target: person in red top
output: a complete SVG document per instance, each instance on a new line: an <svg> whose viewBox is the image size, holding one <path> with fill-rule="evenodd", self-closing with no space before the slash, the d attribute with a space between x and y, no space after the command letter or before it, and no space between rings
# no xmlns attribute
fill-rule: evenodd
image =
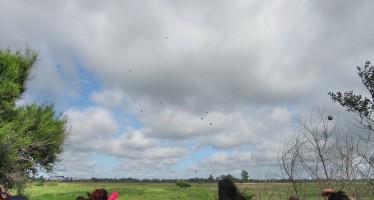
<svg viewBox="0 0 374 200"><path fill-rule="evenodd" d="M90 194L91 193L87 193L88 196L90 200L107 200L108 198L108 192L104 189L96 189L95 191Z"/></svg>
<svg viewBox="0 0 374 200"><path fill-rule="evenodd" d="M102 189L96 189L95 191L90 194L91 193L87 193L87 194L89 198L89 200L114 200L119 196L118 192L114 191L109 195L107 191L108 190Z"/></svg>

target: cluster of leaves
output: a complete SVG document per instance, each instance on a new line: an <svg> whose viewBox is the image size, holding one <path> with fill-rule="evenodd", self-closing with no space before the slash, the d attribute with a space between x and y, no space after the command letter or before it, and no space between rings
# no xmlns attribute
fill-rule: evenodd
<svg viewBox="0 0 374 200"><path fill-rule="evenodd" d="M316 188L320 189L328 187L331 188L340 188L348 191L357 198L366 197L372 198L373 187L371 183L374 176L374 152L373 127L374 120L372 115L374 110L374 68L368 60L363 67L357 67L358 75L368 92L366 96L356 94L352 91L344 92L329 92L328 94L334 103L337 102L349 112L354 114L352 120L347 123L341 124L336 121L331 122L332 118L326 118L324 112L320 110L316 111L312 111L310 117L300 118L300 128L285 145L285 150L281 153L280 162L284 175L292 182L292 188L295 194L300 197L306 196L307 192L303 188L302 184L297 181L303 178L310 178L317 180Z"/></svg>
<svg viewBox="0 0 374 200"><path fill-rule="evenodd" d="M185 180L177 180L176 183L176 185L182 188L191 187L191 184Z"/></svg>
<svg viewBox="0 0 374 200"><path fill-rule="evenodd" d="M374 109L373 101L374 97L374 66L370 66L370 61L366 61L364 68L357 67L359 76L362 80L362 82L369 92L371 96L371 100L368 98L361 95L354 94L353 91L346 92L343 94L340 92L335 93L331 92L328 93L334 102L337 102L347 109L347 111L357 113L361 117L370 118L371 115Z"/></svg>
<svg viewBox="0 0 374 200"><path fill-rule="evenodd" d="M58 161L58 155L62 152L64 142L68 135L67 126L67 118L61 115L55 114L53 103L44 103L41 105L34 103L23 105L17 105L17 101L21 98L26 88L26 84L29 78L33 68L37 61L38 53L28 48L24 52L18 51L14 53L9 50L0 50L0 148L0 182L9 188L16 188L20 190L24 187L25 180L31 175L35 175L40 170L51 171L55 162Z"/></svg>

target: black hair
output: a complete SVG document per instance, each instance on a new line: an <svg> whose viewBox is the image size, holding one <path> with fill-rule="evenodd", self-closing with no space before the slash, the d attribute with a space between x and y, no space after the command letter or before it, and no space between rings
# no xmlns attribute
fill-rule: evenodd
<svg viewBox="0 0 374 200"><path fill-rule="evenodd" d="M329 195L328 200L349 200L349 197L344 193L346 192L340 191L336 191L338 192L333 192Z"/></svg>
<svg viewBox="0 0 374 200"><path fill-rule="evenodd" d="M219 182L218 180L218 200L248 200L252 199L253 195L251 196L246 196L242 193L240 193L238 189L232 180L231 180L227 178L223 179L222 178Z"/></svg>

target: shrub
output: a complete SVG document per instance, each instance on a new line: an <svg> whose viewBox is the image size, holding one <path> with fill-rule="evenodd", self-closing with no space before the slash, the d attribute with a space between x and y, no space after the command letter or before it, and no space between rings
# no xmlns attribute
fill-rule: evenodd
<svg viewBox="0 0 374 200"><path fill-rule="evenodd" d="M191 184L188 182L184 180L177 180L176 183L176 185L182 188L187 187L191 187Z"/></svg>

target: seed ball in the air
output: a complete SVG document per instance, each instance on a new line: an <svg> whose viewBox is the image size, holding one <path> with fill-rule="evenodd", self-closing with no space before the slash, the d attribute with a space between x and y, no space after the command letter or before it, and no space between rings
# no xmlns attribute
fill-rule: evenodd
<svg viewBox="0 0 374 200"><path fill-rule="evenodd" d="M329 115L327 116L328 120L333 120L333 116L331 115Z"/></svg>

